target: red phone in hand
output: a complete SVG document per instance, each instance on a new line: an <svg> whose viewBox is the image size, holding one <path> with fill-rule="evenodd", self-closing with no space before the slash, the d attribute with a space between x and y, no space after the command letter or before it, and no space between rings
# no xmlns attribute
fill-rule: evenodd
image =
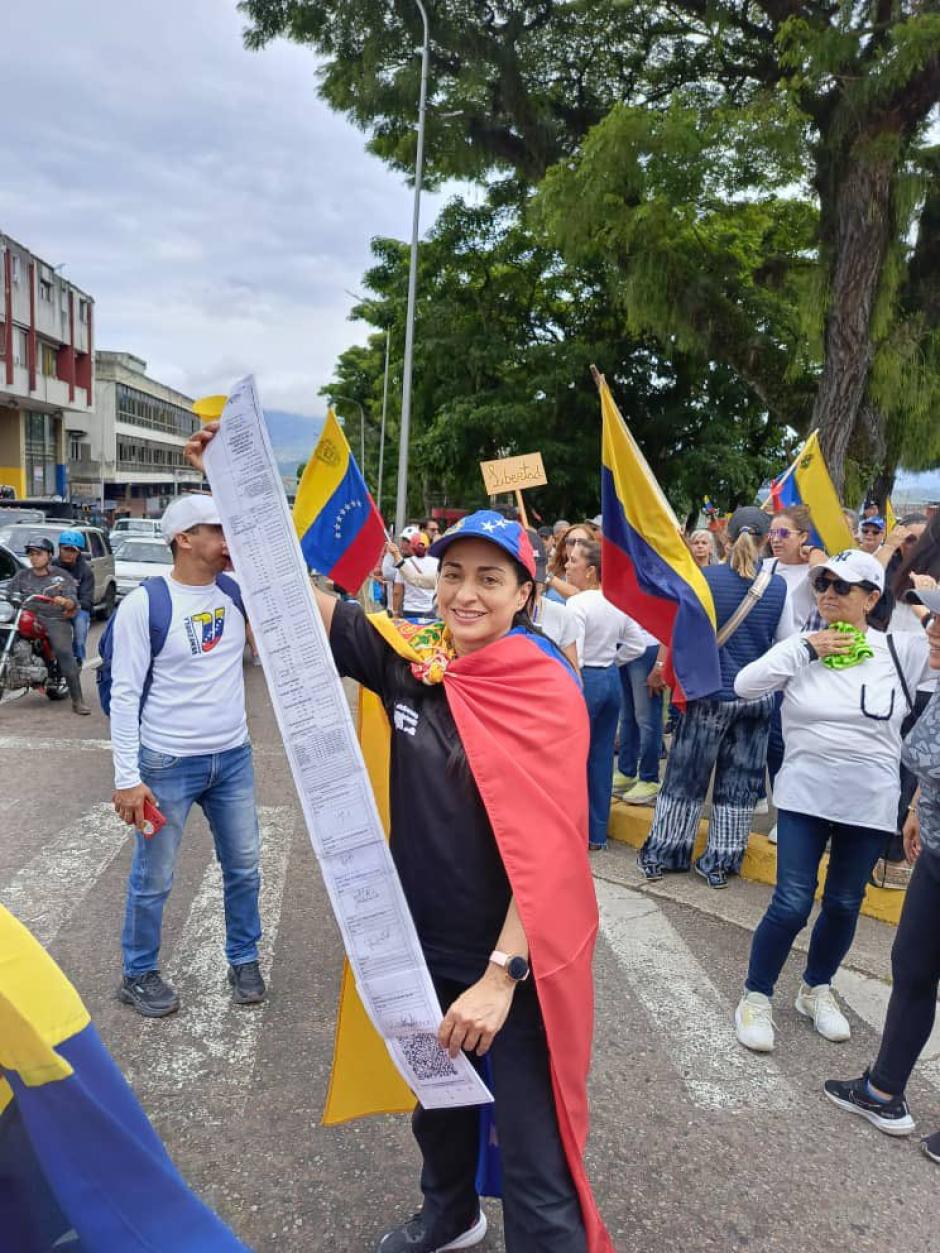
<svg viewBox="0 0 940 1253"><path fill-rule="evenodd" d="M166 818L161 812L149 799L145 799L143 809L144 821L139 829L146 839L152 838L166 823Z"/></svg>

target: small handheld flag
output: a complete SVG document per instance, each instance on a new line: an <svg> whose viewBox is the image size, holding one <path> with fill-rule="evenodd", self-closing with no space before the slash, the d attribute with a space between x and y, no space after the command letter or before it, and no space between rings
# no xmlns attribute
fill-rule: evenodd
<svg viewBox="0 0 940 1253"><path fill-rule="evenodd" d="M788 469L771 483L770 496L774 512L779 512L791 506L806 505L812 514L815 541L831 555L857 545L842 511L842 507L831 479L819 444L818 431L813 431Z"/></svg>
<svg viewBox="0 0 940 1253"><path fill-rule="evenodd" d="M714 607L710 588L681 536L678 522L611 396L606 380L598 374L603 424L602 479L603 542L602 551L602 583L604 595L671 649L670 662L676 681L687 699L703 698L721 687Z"/></svg>
<svg viewBox="0 0 940 1253"><path fill-rule="evenodd" d="M329 578L348 592L357 591L373 569L385 543L385 533L381 518L332 409L330 409L318 443L304 470L298 489L293 511L294 525L308 566Z"/></svg>

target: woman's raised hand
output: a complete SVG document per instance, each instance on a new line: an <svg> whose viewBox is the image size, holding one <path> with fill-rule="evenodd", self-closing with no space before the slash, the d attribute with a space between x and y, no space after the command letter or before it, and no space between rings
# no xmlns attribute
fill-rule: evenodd
<svg viewBox="0 0 940 1253"><path fill-rule="evenodd" d="M194 468L204 473L204 451L219 429L220 424L217 420L205 424L191 436L184 448L184 454L186 458Z"/></svg>
<svg viewBox="0 0 940 1253"><path fill-rule="evenodd" d="M851 651L855 642L853 636L847 633L829 628L814 633L806 637L820 659L828 656L845 654Z"/></svg>

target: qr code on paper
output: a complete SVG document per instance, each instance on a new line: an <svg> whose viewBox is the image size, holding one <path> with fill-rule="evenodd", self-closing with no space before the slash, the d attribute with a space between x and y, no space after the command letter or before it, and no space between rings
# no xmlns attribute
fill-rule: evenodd
<svg viewBox="0 0 940 1253"><path fill-rule="evenodd" d="M429 1033L421 1033L401 1038L399 1043L405 1058L419 1081L427 1081L454 1076L457 1071L446 1051L440 1045L435 1034Z"/></svg>

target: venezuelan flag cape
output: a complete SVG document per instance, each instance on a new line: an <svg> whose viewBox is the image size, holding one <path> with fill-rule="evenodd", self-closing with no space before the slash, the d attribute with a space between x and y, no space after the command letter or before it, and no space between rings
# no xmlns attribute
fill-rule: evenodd
<svg viewBox="0 0 940 1253"><path fill-rule="evenodd" d="M804 505L811 509L814 541L831 555L858 545L844 516L839 498L831 479L819 444L818 431L814 431L807 439L799 453L785 473L771 483L770 496L774 512L778 512L790 506Z"/></svg>
<svg viewBox="0 0 940 1253"><path fill-rule="evenodd" d="M176 1169L138 1101L102 1043L77 992L28 930L0 905L0 1149L0 1248L17 1253L45 1253L58 1244L92 1253L248 1253L246 1246L192 1193Z"/></svg>
<svg viewBox="0 0 940 1253"><path fill-rule="evenodd" d="M618 409L602 376L599 380L603 426L602 465L602 586L604 595L670 649L670 663L681 697L697 700L721 688L714 606L709 586L683 540L677 520Z"/></svg>
<svg viewBox="0 0 940 1253"><path fill-rule="evenodd" d="M591 965L598 921L596 900L588 858L586 772L572 772L563 799L545 794L543 744L556 745L566 760L586 762L590 735L586 709L575 675L546 640L519 629L482 650L450 662L442 678L447 700L497 841L529 943L530 960L546 1032L553 1088L562 1142L580 1200L587 1232L589 1253L613 1253L613 1245L597 1209L582 1159L588 1132L587 1086L593 1028L593 981ZM367 1114L411 1109L415 1101L393 1068L382 1042L366 1016L347 970L344 976L331 1082L324 1121L330 1123ZM360 736L380 807L387 806L389 727L377 696L361 690ZM416 664L422 660L389 616L376 613L369 620L399 655ZM492 1129L484 1116L478 1186L483 1190Z"/></svg>
<svg viewBox="0 0 940 1253"><path fill-rule="evenodd" d="M293 511L293 518L302 551L309 567L332 580L348 592L357 592L374 567L385 541L385 533L382 521L334 413L331 408L317 445L306 466L299 485Z"/></svg>

